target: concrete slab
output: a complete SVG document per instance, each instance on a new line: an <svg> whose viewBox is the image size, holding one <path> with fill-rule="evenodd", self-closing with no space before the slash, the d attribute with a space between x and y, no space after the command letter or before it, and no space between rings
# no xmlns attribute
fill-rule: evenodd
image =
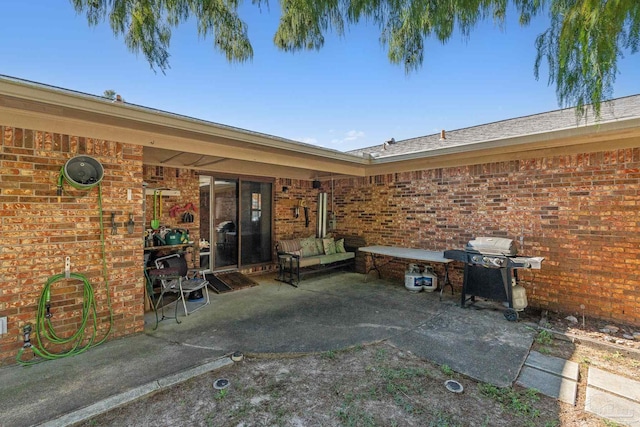
<svg viewBox="0 0 640 427"><path fill-rule="evenodd" d="M64 415L60 417L43 423L38 426L43 427L57 427L63 425L72 425L83 421L119 406L132 402L141 397L157 392L194 377L223 367L234 363L230 358L225 357L170 376L166 378L162 378L113 396L88 406Z"/></svg>
<svg viewBox="0 0 640 427"><path fill-rule="evenodd" d="M16 366L5 367L0 370L0 426L17 426L36 425L89 406L106 399L151 383L158 380L216 360L226 353L207 349L189 348L141 334L134 336L107 342L84 353L72 357L48 361L28 367Z"/></svg>
<svg viewBox="0 0 640 427"><path fill-rule="evenodd" d="M640 382L593 367L589 368L587 383L588 386L595 387L607 392L626 398L640 404Z"/></svg>
<svg viewBox="0 0 640 427"><path fill-rule="evenodd" d="M219 358L238 350L246 353L300 353L329 351L386 339L425 358L477 379L500 386L511 384L523 363L536 331L522 324L507 322L500 311L460 309L456 298L447 298L441 303L436 293L409 294L402 284L376 280L364 281L364 275L352 273L334 273L304 280L297 289L268 277L259 278L260 286L229 293L211 295L211 304L187 317L180 316L181 324L172 319L161 321L156 331L151 330L156 321L153 315L148 315L146 333L105 343L77 356L51 361L28 367L11 366L0 369L0 424L4 427L40 425L48 422L62 426L94 411L107 410L123 401L174 383L214 365Z"/></svg>
<svg viewBox="0 0 640 427"><path fill-rule="evenodd" d="M399 347L409 349L419 356L439 364L446 364L455 371L466 375L479 381L485 382L501 387L512 386L527 356L536 333L533 329L522 323L506 321L501 310L478 310L461 308L457 305L451 305L420 325L403 334L397 334L389 340Z"/></svg>
<svg viewBox="0 0 640 427"><path fill-rule="evenodd" d="M585 402L585 410L607 419L612 420L619 424L634 427L640 427L640 405L636 402L620 397L593 387L589 386L587 388Z"/></svg>
<svg viewBox="0 0 640 427"><path fill-rule="evenodd" d="M520 374L516 383L521 386L531 389L536 389L542 394L575 406L577 394L577 382L551 373L528 366L525 364Z"/></svg>
<svg viewBox="0 0 640 427"><path fill-rule="evenodd" d="M525 362L525 365L554 375L575 381L578 381L579 377L579 366L577 363L560 358L543 354L536 351L531 351Z"/></svg>
<svg viewBox="0 0 640 427"><path fill-rule="evenodd" d="M182 323L178 325L173 321L163 321L159 329L147 333L157 338L200 348L238 350L248 353L303 353L335 350L355 345L389 338L394 335L414 328L447 307L438 302L437 295L411 294L402 286L393 286L383 281L363 281L362 275L341 273L303 280L297 289L279 282L215 296L211 309L198 311L198 316L181 317Z"/></svg>

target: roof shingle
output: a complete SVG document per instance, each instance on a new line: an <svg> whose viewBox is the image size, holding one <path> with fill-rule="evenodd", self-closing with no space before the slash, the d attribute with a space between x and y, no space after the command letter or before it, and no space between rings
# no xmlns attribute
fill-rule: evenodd
<svg viewBox="0 0 640 427"><path fill-rule="evenodd" d="M640 117L640 95L635 95L604 102L601 109L601 117L597 121L594 116L589 114L591 110L583 117L577 116L575 108L563 109L516 118L455 130L445 131L445 139L441 139L441 133L402 140L390 144L386 143L350 151L347 153L362 156L371 155L377 158L389 157L406 154L430 151L451 147L462 146L479 142L495 140L579 127L605 123Z"/></svg>

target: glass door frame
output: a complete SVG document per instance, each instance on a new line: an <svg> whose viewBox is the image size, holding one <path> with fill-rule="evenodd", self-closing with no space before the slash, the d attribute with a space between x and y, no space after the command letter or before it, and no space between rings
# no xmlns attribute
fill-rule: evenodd
<svg viewBox="0 0 640 427"><path fill-rule="evenodd" d="M271 255L269 260L251 264L242 265L242 240L241 209L250 209L251 207L243 207L242 202L241 186L243 182L255 182L271 184L270 227L271 246L273 246L273 242L275 231L275 178L259 177L244 175L237 175L221 173L216 173L208 171L202 171L198 173L199 179L204 178L209 178L210 183L209 188L209 236L201 236L201 238L206 238L210 243L210 252L209 268L213 271L236 270L251 266L255 266L268 265L274 262L273 247L270 248ZM233 180L236 184L236 243L237 247L236 258L236 263L227 266L215 267L216 261L215 243L217 240L215 222L215 180Z"/></svg>

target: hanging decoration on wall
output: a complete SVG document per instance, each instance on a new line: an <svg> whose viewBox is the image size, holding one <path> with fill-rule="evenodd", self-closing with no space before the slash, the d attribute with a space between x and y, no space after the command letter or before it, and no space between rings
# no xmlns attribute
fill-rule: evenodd
<svg viewBox="0 0 640 427"><path fill-rule="evenodd" d="M170 208L170 214L171 218L180 217L183 223L192 223L194 220L194 213L197 212L197 208L195 206L192 202L188 202L183 207L177 204Z"/></svg>

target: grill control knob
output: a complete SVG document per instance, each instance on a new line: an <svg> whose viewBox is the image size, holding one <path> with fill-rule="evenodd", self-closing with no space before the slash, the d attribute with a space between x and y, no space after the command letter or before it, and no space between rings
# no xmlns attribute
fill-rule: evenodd
<svg viewBox="0 0 640 427"><path fill-rule="evenodd" d="M471 257L472 262L478 264L482 262L482 258L478 255L475 255Z"/></svg>

